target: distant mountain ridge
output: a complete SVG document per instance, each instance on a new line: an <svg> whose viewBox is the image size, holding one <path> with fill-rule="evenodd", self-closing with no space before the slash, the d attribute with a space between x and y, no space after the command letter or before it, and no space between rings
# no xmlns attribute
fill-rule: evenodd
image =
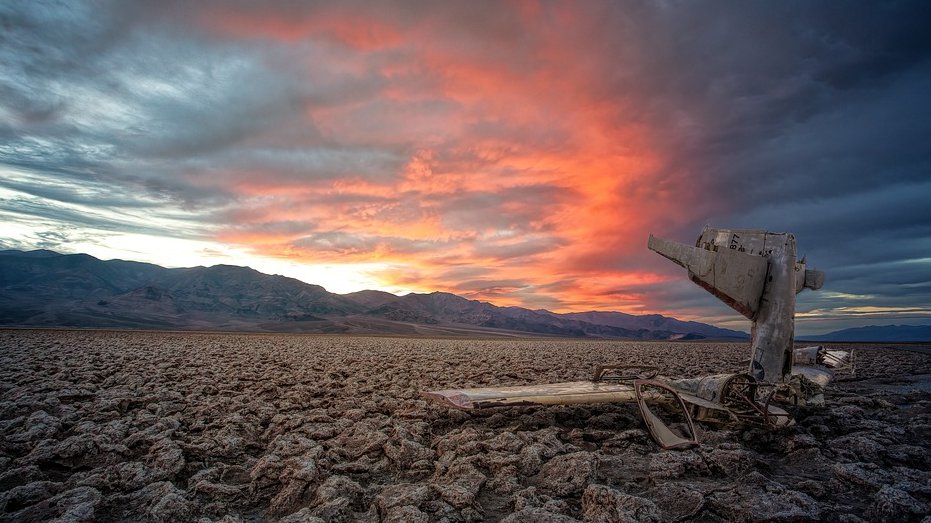
<svg viewBox="0 0 931 523"><path fill-rule="evenodd" d="M747 337L746 333L717 327L694 321L684 321L656 314L648 315L634 315L618 312L611 312L594 311L590 312L568 313L562 315L568 317L591 323L631 329L654 329L682 333L686 332L701 335L709 338L732 337L740 338Z"/></svg>
<svg viewBox="0 0 931 523"><path fill-rule="evenodd" d="M148 263L117 260L103 261L86 254L67 255L44 250L28 251L0 251L0 325L21 326L165 329L190 330L246 330L300 332L460 336L467 335L508 336L534 335L644 340L693 339L748 339L747 333L656 315L637 316L616 312L592 312L563 314L517 307L503 307L442 292L397 296L383 291L367 290L341 295L328 292L322 287L279 275L268 275L246 267L226 265L171 269Z"/></svg>
<svg viewBox="0 0 931 523"><path fill-rule="evenodd" d="M888 325L884 326L872 326L844 329L821 335L798 337L807 341L865 342L931 342L931 326L895 325Z"/></svg>

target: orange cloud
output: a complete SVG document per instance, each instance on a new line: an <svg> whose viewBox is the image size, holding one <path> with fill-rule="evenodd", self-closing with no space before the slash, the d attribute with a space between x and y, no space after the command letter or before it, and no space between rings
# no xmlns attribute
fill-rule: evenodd
<svg viewBox="0 0 931 523"><path fill-rule="evenodd" d="M646 288L666 278L663 274L625 268L624 258L643 255L647 233L688 223L715 201L695 191L687 196L670 188L688 186L689 171L669 164L664 138L639 103L639 89L606 88L603 81L629 65L589 41L585 24L597 23L567 5L544 8L529 2L502 5L502 17L514 26L485 27L466 16L460 25L455 14L407 15L333 7L306 13L239 12L229 9L204 17L206 26L228 38L268 38L300 50L302 43L337 41L353 49L338 68L314 70L314 62L305 63L308 85L324 76L346 74L346 83L371 82L356 99L331 102L310 96L299 117L321 134L306 146L379 150L399 160L388 167L362 159L350 169L341 161L315 160L302 176L301 169L224 173L227 189L239 195L238 208L229 211L230 226L217 234L221 241L249 246L258 253L323 263L383 261L393 269L371 276L388 287L449 291L503 305L546 306L561 311L598 309L643 310ZM481 276L462 278L454 270L481 267Z"/></svg>

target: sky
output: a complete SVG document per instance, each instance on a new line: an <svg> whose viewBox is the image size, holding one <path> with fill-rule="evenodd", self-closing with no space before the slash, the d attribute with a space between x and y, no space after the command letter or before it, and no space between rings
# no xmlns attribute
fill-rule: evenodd
<svg viewBox="0 0 931 523"><path fill-rule="evenodd" d="M52 250L181 266L235 264L294 277L342 293L369 288L398 293L444 291L488 302L561 312L597 310L663 314L747 330L750 323L687 280L683 270L645 248L649 234L692 244L704 225L794 232L810 266L827 272L823 290L799 294L797 331L803 335L872 324L931 324L931 35L931 2L617 1L518 2L465 1L291 2L0 2L0 248Z"/></svg>

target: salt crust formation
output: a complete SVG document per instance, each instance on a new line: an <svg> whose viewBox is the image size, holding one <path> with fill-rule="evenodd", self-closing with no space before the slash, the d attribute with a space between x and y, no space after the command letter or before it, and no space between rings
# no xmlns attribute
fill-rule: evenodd
<svg viewBox="0 0 931 523"><path fill-rule="evenodd" d="M642 427L633 405L516 408L466 414L423 401L417 393L425 389L584 380L598 363L657 365L669 376L691 376L743 369L746 344L605 342L562 340L457 340L270 335L0 330L0 522L162 521L239 522L243 521L540 522L715 521L927 521L931 500L931 355L869 347L860 350L857 380L832 384L825 408L800 411L797 426L779 434L758 430L704 430L700 448L684 451L659 451Z"/></svg>

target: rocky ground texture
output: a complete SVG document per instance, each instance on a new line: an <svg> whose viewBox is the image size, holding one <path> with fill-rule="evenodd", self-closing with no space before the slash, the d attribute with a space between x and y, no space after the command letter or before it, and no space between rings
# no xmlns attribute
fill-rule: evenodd
<svg viewBox="0 0 931 523"><path fill-rule="evenodd" d="M865 346L859 351L856 376L835 383L828 391L826 408L801 410L796 427L780 432L703 427L701 447L684 451L662 451L650 440L633 405L513 408L474 413L457 412L422 400L419 390L587 379L600 363L657 365L671 378L745 369L746 344L608 342L560 340L454 340L272 335L0 330L0 521L406 521L612 522L617 521L927 521L931 499L931 354Z"/></svg>

